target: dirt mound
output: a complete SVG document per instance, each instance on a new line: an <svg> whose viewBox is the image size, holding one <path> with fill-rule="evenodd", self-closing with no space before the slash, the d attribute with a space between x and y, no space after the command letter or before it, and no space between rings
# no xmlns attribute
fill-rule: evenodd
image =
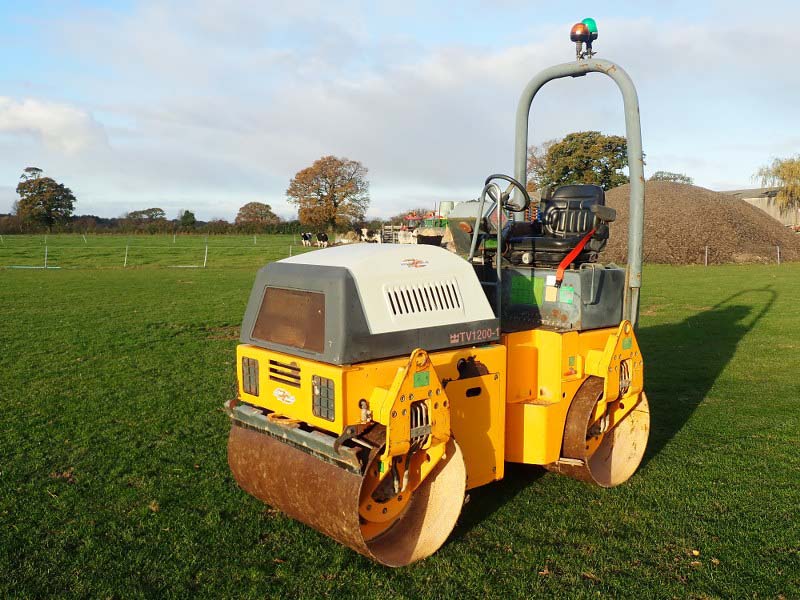
<svg viewBox="0 0 800 600"><path fill-rule="evenodd" d="M775 263L777 256L776 246L780 246L781 259L787 261L800 260L800 237L759 209L731 196L695 186L668 182L647 182L645 196L644 263L684 264L703 263L707 245L709 263ZM627 237L630 185L625 185L606 192L606 203L617 210L617 221L611 225L611 237L601 261L623 263L627 260Z"/></svg>

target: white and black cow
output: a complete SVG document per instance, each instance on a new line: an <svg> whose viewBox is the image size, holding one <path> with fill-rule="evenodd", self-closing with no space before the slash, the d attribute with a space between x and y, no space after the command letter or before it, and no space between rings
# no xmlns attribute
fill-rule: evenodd
<svg viewBox="0 0 800 600"><path fill-rule="evenodd" d="M329 239L327 233L321 232L316 234L317 246L323 248L327 248Z"/></svg>
<svg viewBox="0 0 800 600"><path fill-rule="evenodd" d="M359 237L362 242L373 243L381 243L381 237L380 233L370 229L366 228L361 228L359 232Z"/></svg>
<svg viewBox="0 0 800 600"><path fill-rule="evenodd" d="M313 237L311 233L301 233L302 246L306 247L310 247L312 244L312 239Z"/></svg>

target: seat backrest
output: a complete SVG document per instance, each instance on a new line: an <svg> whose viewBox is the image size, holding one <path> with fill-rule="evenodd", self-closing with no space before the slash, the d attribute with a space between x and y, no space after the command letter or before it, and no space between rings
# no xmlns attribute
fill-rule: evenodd
<svg viewBox="0 0 800 600"><path fill-rule="evenodd" d="M567 237L585 235L596 225L595 215L591 211L591 206L596 204L605 205L604 191L600 186L592 185L566 185L555 189L549 198L542 201L542 219L543 229L546 235L557 237Z"/></svg>

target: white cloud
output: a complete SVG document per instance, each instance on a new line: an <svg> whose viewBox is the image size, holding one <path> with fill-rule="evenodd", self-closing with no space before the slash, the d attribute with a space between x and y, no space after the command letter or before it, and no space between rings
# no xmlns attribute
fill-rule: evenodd
<svg viewBox="0 0 800 600"><path fill-rule="evenodd" d="M106 137L103 128L86 111L64 104L27 98L19 100L8 97L0 96L0 133L32 136L40 140L49 148L62 151L67 154L75 154L93 146L106 144Z"/></svg>
<svg viewBox="0 0 800 600"><path fill-rule="evenodd" d="M336 5L316 0L277 4L250 0L198 0L192 3L136 2L132 14L83 12L59 26L64 39L59 51L91 67L71 74L67 86L80 90L81 107L52 101L0 99L0 131L42 139L44 148L25 145L25 160L62 176L79 196L79 210L113 215L148 205L196 209L199 217L232 216L244 201L264 200L286 215L293 210L282 198L291 175L325 153L361 160L370 170L374 214L387 215L418 203L474 196L487 173L511 171L516 103L525 82L543 67L572 59L573 51L562 25L511 23L502 43L492 46L470 43L466 34L461 44L414 38L415 31L376 30L357 4ZM791 38L775 35L773 23L750 15L737 21L733 10L731 18L689 22L649 18L603 19L598 56L620 61L639 87L648 170L684 170L702 185L739 180L746 185L754 168L796 145L800 122L792 105L800 93L800 80L786 76L794 70ZM585 128L624 133L620 96L612 81L597 75L550 84L535 102L531 143ZM18 150L0 141L0 160L20 160Z"/></svg>
<svg viewBox="0 0 800 600"><path fill-rule="evenodd" d="M10 186L0 185L0 213L10 213L14 204L18 198L14 187ZM9 208L5 208L6 205Z"/></svg>

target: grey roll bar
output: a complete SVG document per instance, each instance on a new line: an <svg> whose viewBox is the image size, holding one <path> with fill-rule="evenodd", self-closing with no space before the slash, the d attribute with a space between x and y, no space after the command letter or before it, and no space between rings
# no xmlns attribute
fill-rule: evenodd
<svg viewBox="0 0 800 600"><path fill-rule="evenodd" d="M633 82L625 71L613 62L597 59L588 59L552 66L542 71L529 81L519 100L516 116L515 153L515 178L524 184L527 180L527 157L529 114L534 97L547 82L564 77L579 77L591 72L599 72L611 77L617 84L623 96L626 129L628 162L630 175L630 200L628 238L628 254L623 314L623 318L631 321L636 327L639 310L639 292L641 285L642 251L644 220L644 178L642 144L638 98ZM515 214L513 218L519 221L523 215ZM519 191L515 189L514 193L517 201Z"/></svg>

